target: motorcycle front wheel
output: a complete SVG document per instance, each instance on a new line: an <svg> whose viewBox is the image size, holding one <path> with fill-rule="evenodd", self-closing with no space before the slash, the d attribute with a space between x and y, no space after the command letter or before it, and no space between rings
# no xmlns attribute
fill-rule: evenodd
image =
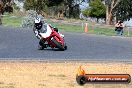
<svg viewBox="0 0 132 88"><path fill-rule="evenodd" d="M58 48L63 51L65 50L65 47L59 42L55 39L53 37L52 41L56 46Z"/></svg>

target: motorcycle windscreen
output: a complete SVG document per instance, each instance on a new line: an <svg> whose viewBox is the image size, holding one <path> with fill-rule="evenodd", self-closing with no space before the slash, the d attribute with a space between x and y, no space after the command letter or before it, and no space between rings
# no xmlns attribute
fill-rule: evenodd
<svg viewBox="0 0 132 88"><path fill-rule="evenodd" d="M44 33L40 33L40 35L44 38L46 38L50 36L52 32L52 30L49 26L48 24L47 26L47 31Z"/></svg>

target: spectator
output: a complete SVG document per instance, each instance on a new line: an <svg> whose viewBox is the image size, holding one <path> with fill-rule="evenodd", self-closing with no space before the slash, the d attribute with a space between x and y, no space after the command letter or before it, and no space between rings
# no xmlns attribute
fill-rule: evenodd
<svg viewBox="0 0 132 88"><path fill-rule="evenodd" d="M117 34L118 35L123 35L123 29L125 26L121 20L119 20L115 25L115 30Z"/></svg>

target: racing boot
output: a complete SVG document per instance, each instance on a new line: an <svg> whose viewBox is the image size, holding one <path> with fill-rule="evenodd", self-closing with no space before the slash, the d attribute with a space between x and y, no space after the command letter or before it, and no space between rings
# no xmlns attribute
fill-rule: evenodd
<svg viewBox="0 0 132 88"><path fill-rule="evenodd" d="M40 50L44 50L42 49L47 48L45 44L44 45L45 41L41 39L39 42L38 49Z"/></svg>

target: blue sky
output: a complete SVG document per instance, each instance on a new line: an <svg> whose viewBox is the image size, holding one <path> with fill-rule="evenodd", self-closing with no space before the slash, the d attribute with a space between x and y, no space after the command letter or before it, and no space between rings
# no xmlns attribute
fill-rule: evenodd
<svg viewBox="0 0 132 88"><path fill-rule="evenodd" d="M80 6L81 10L82 10L88 7L88 0L84 0L84 1Z"/></svg>

